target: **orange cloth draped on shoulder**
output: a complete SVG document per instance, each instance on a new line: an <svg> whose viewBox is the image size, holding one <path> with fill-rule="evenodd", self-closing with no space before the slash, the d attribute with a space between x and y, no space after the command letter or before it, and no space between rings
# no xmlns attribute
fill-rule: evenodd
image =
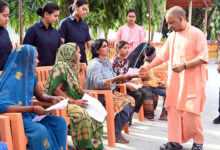
<svg viewBox="0 0 220 150"><path fill-rule="evenodd" d="M179 64L198 58L208 63L208 51L207 42L204 35L202 31L188 24L185 30L180 32L173 32L169 37L163 47L161 55L160 54L159 59L164 62L168 61L168 78L167 97L165 107L167 108L171 107L176 107L177 110L187 111L192 113L199 114L203 109L204 103L206 98L205 93L206 69L207 64L203 64L196 67L187 69L182 71L181 73L177 73L172 71L172 65Z"/></svg>
<svg viewBox="0 0 220 150"><path fill-rule="evenodd" d="M158 57L161 61L166 62L168 61L168 82L165 107L167 108L168 114L168 138L170 142L176 142L180 144L186 142L192 138L194 139L194 143L203 144L204 141L202 125L200 113L203 109L206 98L205 92L206 72L206 66L208 62L208 51L207 42L203 32L196 28L188 24L187 23L186 29L180 32L174 32L169 36L162 49L162 53ZM186 62L186 63L196 58L200 59L207 63L192 68L188 68L179 73L172 71L172 66Z"/></svg>

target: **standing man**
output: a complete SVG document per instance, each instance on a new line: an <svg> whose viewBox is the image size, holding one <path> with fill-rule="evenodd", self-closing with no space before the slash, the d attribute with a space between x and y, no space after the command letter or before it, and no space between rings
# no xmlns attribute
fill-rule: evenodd
<svg viewBox="0 0 220 150"><path fill-rule="evenodd" d="M142 72L159 65L164 62L168 62L168 76L167 97L166 101L165 106L168 112L168 138L169 142L160 147L160 150L182 150L181 144L187 142L192 138L194 142L191 150L202 150L203 146L204 139L203 135L203 131L200 112L204 109L203 108L206 98L205 93L205 89L206 73L205 66L208 62L208 49L206 39L202 31L194 27L187 23L186 18L186 12L180 7L176 6L169 9L166 16L166 20L169 28L173 30L173 31L168 38L163 47L161 55L154 59L152 63L151 63L145 67L141 67Z"/></svg>
<svg viewBox="0 0 220 150"><path fill-rule="evenodd" d="M219 74L220 72L220 33L218 33L218 38L217 36L218 44L218 62L217 60L218 64L218 66L217 70ZM220 124L220 88L219 91L219 109L218 107L219 116L213 120L213 123L216 124Z"/></svg>

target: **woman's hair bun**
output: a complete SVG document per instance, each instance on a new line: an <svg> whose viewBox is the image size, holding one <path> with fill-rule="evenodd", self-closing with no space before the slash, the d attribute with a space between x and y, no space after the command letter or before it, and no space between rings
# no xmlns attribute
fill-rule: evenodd
<svg viewBox="0 0 220 150"><path fill-rule="evenodd" d="M70 5L68 8L69 12L72 14L74 12L73 5Z"/></svg>
<svg viewBox="0 0 220 150"><path fill-rule="evenodd" d="M37 10L37 14L42 17L44 13L42 8L38 8Z"/></svg>

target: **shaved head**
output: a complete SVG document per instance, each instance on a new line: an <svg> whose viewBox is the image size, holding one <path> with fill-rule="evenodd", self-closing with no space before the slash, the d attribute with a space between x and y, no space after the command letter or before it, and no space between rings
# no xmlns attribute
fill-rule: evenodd
<svg viewBox="0 0 220 150"><path fill-rule="evenodd" d="M181 17L185 19L186 19L186 14L185 10L181 7L177 6L173 6L175 7L170 8L167 13L167 16L178 17L176 18Z"/></svg>
<svg viewBox="0 0 220 150"><path fill-rule="evenodd" d="M187 22L186 19L186 13L184 9L178 6L175 6L171 8L168 11L166 16L166 20L168 24L168 28L176 32L178 32L184 30L186 27Z"/></svg>

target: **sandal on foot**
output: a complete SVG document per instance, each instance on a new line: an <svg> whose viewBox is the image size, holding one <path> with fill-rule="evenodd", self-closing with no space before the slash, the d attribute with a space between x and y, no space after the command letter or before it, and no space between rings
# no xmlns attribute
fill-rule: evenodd
<svg viewBox="0 0 220 150"><path fill-rule="evenodd" d="M193 143L192 149L190 150L203 150L203 144L199 144Z"/></svg>
<svg viewBox="0 0 220 150"><path fill-rule="evenodd" d="M154 121L154 112L152 111L145 111L144 113L144 117L149 120Z"/></svg>
<svg viewBox="0 0 220 150"><path fill-rule="evenodd" d="M166 111L162 111L161 115L160 116L159 120L167 121L167 112Z"/></svg>
<svg viewBox="0 0 220 150"><path fill-rule="evenodd" d="M182 146L180 144L173 142L169 142L160 147L160 150L182 150Z"/></svg>
<svg viewBox="0 0 220 150"><path fill-rule="evenodd" d="M115 141L116 143L127 144L130 142L121 135L123 134L121 134L115 137Z"/></svg>

